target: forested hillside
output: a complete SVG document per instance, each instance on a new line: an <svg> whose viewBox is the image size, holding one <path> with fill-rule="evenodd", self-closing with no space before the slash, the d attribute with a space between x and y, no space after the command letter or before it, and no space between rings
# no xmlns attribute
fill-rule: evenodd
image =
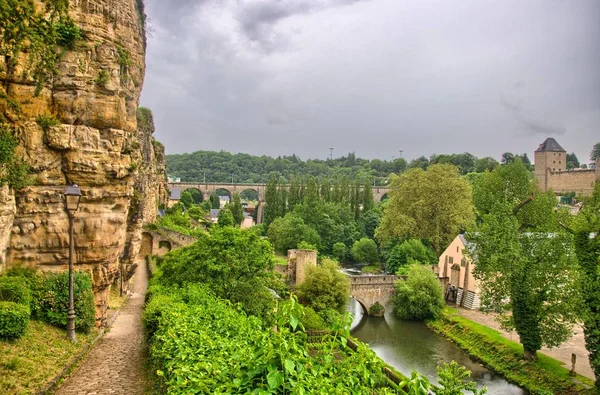
<svg viewBox="0 0 600 395"><path fill-rule="evenodd" d="M408 168L417 167L425 169L431 164L448 163L457 166L463 175L474 172L483 172L487 169L492 170L499 162L495 159L490 157L478 158L469 153L442 155L433 155L429 158L422 156L409 162L402 158L395 158L394 160L368 159L357 158L354 153L330 160L310 159L304 161L295 155L278 157L260 156L260 157L242 153L234 154L222 151L198 151L193 153L167 155L167 169L169 175L179 177L184 181L230 182L243 183L266 183L272 176L281 177L288 181L293 174L299 175L331 178L345 175L354 180L374 179L376 183L383 183L390 173L399 173ZM510 163L516 158L521 158L525 164L530 166L530 162L526 154L519 155L505 152L502 156L502 163Z"/></svg>

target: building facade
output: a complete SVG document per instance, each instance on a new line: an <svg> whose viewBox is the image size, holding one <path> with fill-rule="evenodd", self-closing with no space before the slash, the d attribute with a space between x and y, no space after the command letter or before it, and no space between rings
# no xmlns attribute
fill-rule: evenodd
<svg viewBox="0 0 600 395"><path fill-rule="evenodd" d="M566 152L554 138L547 138L538 148L534 153L535 175L541 190L545 192L549 190L559 193L565 193L574 192L580 195L590 195L593 191L595 182L600 181L600 167L597 159L595 169L579 169L567 170L567 163Z"/></svg>
<svg viewBox="0 0 600 395"><path fill-rule="evenodd" d="M477 283L473 275L474 265L469 257L464 254L467 242L463 234L459 234L452 242L441 255L438 262L438 273L439 277L448 279L446 288L444 292L447 300L469 309L478 309L480 306L480 291Z"/></svg>

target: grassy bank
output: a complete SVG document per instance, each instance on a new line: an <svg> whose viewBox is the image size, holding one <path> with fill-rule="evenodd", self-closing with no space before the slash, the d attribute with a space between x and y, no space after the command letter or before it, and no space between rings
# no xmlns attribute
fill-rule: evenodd
<svg viewBox="0 0 600 395"><path fill-rule="evenodd" d="M15 341L0 341L0 393L7 394L30 394L37 393L69 363L71 359L86 347L98 333L95 329L88 334L77 333L78 342L74 344L67 340L66 331L32 319L29 324L26 334L21 338Z"/></svg>
<svg viewBox="0 0 600 395"><path fill-rule="evenodd" d="M533 363L527 363L522 360L523 350L522 345L504 338L499 332L459 316L453 310L448 309L439 320L428 322L429 327L452 341L474 358L481 361L492 370L502 375L512 382L528 390L533 394L599 394L593 387L593 382L584 376L570 377L567 369L563 367L561 362L538 352L538 360Z"/></svg>

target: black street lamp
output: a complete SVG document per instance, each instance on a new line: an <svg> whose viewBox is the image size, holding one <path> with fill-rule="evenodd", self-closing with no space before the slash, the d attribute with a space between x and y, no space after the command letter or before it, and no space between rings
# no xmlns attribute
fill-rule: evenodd
<svg viewBox="0 0 600 395"><path fill-rule="evenodd" d="M73 229L74 219L74 215L79 206L81 195L80 189L76 183L71 186L67 186L64 194L65 196L65 208L68 214L69 222L69 297L67 315L67 336L69 340L76 343L75 324L75 316L74 304L73 267L74 245Z"/></svg>

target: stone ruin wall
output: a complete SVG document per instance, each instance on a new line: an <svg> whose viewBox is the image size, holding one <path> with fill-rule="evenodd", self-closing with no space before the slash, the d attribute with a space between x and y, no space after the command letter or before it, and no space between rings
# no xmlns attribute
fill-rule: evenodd
<svg viewBox="0 0 600 395"><path fill-rule="evenodd" d="M593 192L594 184L598 179L598 170L589 169L587 170L576 170L560 172L553 172L550 170L547 171L547 188L560 193L576 192L578 194L589 195Z"/></svg>
<svg viewBox="0 0 600 395"><path fill-rule="evenodd" d="M309 268L317 266L317 252L313 250L306 250L292 249L287 252L288 260L288 279L291 285L296 285L301 284L306 277Z"/></svg>
<svg viewBox="0 0 600 395"><path fill-rule="evenodd" d="M141 0L71 0L69 13L79 27L86 32L86 43L64 53L57 66L58 74L44 86L39 97L34 95L35 87L32 80L24 79L23 66L27 64L27 54L22 54L14 71L8 76L5 59L0 57L0 92L20 104L17 112L6 101L0 98L0 112L14 127L20 146L17 153L32 167L31 184L16 193L5 188L0 189L0 252L7 251L0 261L0 272L13 265L36 266L43 270L68 270L68 219L64 209L63 193L66 184L78 183L83 194L75 222L76 270L88 270L92 274L97 312L97 324L104 324L110 287L117 275L120 261L131 263L141 235L136 235L142 221L152 219L156 214L154 205L166 194L166 186L156 186L163 181L151 181L151 175L164 171L164 153L160 149L148 151L147 131L138 131L136 114L145 71L145 35ZM129 215L135 188L145 188L139 219L132 221ZM43 130L35 121L38 116L52 113L59 121L60 125ZM128 51L132 65L126 68L119 64L118 46ZM102 88L96 82L101 70L108 74L109 80ZM163 161L152 166L149 161Z"/></svg>

